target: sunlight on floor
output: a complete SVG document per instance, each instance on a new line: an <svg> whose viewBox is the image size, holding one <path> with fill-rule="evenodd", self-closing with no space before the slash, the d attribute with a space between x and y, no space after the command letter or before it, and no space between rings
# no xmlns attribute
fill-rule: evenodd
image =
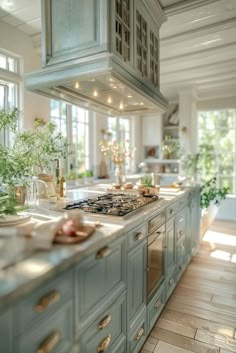
<svg viewBox="0 0 236 353"><path fill-rule="evenodd" d="M212 231L207 231L204 237L203 236L203 241L220 244L234 246L236 246L236 236L224 233Z"/></svg>

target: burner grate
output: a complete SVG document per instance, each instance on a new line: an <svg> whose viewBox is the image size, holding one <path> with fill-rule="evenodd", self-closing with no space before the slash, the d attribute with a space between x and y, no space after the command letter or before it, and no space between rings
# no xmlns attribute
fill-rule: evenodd
<svg viewBox="0 0 236 353"><path fill-rule="evenodd" d="M109 215L122 217L150 203L159 199L158 194L151 197L147 197L138 195L121 194L116 194L108 193L110 194L105 194L97 197L80 200L68 203L65 207L66 210L76 209L80 209L86 212L105 215Z"/></svg>

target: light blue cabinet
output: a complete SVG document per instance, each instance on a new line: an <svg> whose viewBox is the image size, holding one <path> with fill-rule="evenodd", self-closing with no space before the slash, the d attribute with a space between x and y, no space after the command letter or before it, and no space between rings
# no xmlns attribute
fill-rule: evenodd
<svg viewBox="0 0 236 353"><path fill-rule="evenodd" d="M13 335L13 329L12 312L13 311L9 310L2 313L0 313L0 352L3 353L12 353Z"/></svg>
<svg viewBox="0 0 236 353"><path fill-rule="evenodd" d="M144 241L128 253L128 266L127 271L128 269L127 286L127 302L128 306L127 310L128 316L128 323L132 320L136 313L146 305L146 278L147 256L147 243L146 238Z"/></svg>
<svg viewBox="0 0 236 353"><path fill-rule="evenodd" d="M93 252L79 263L75 263L51 280L47 280L32 292L25 295L11 308L0 313L0 353L20 353L45 352L49 351L53 353L95 353L105 351L109 353L138 353L141 349L147 336L154 325L183 272L187 263L198 246L199 240L200 211L199 204L199 188L195 189L189 193L190 197L183 197L174 204L151 216L138 226ZM155 290L147 306L147 246L148 238L147 233L151 234L156 231L162 226L166 233L166 239L164 243L165 269L165 281Z"/></svg>
<svg viewBox="0 0 236 353"><path fill-rule="evenodd" d="M80 335L83 330L90 324L99 313L107 307L111 301L126 289L126 285L125 281L126 275L125 271L126 263L124 245L124 238L117 240L100 249L80 263L76 271L75 277L76 291L76 304L77 308L76 313L76 319L77 335Z"/></svg>
<svg viewBox="0 0 236 353"><path fill-rule="evenodd" d="M86 353L92 353L101 352L105 351L109 353L114 351L121 340L126 340L126 292L119 296L116 301L101 314L86 331L82 336L80 342L80 346L81 352Z"/></svg>
<svg viewBox="0 0 236 353"><path fill-rule="evenodd" d="M165 264L166 262L165 273L168 274L169 274L173 272L175 268L176 259L175 244L175 218L173 217L167 222L166 227L166 257Z"/></svg>
<svg viewBox="0 0 236 353"><path fill-rule="evenodd" d="M159 289L157 291L155 295L149 303L148 305L147 312L147 324L148 334L149 334L154 325L158 318L161 312L164 307L165 303L165 287L164 282Z"/></svg>
<svg viewBox="0 0 236 353"><path fill-rule="evenodd" d="M36 323L22 335L14 338L14 353L25 353L40 352L63 353L67 353L71 349L73 342L73 306L71 300L65 304L57 311L48 318L40 321Z"/></svg>

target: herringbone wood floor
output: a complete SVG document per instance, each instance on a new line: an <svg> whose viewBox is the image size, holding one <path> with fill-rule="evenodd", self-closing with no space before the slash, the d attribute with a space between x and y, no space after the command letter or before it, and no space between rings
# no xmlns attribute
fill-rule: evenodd
<svg viewBox="0 0 236 353"><path fill-rule="evenodd" d="M196 255L192 260L176 288L142 349L141 353L229 353L236 352L236 222L216 221L205 235L201 243L200 249Z"/></svg>

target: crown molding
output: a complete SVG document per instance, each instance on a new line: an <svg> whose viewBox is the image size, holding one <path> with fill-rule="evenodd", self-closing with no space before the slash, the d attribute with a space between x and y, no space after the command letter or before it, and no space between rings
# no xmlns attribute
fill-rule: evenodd
<svg viewBox="0 0 236 353"><path fill-rule="evenodd" d="M162 7L166 15L170 16L173 15L184 12L185 11L189 11L193 9L197 8L200 6L204 6L212 3L222 1L220 0L183 0L179 2L165 7Z"/></svg>
<svg viewBox="0 0 236 353"><path fill-rule="evenodd" d="M235 27L236 27L236 17L232 17L234 18L229 19L219 22L211 24L198 28L170 36L164 37L160 40L162 46L166 46L180 42L182 42L185 40L190 40L199 36L202 36L221 31Z"/></svg>
<svg viewBox="0 0 236 353"><path fill-rule="evenodd" d="M216 47L208 48L199 50L194 52L186 53L178 55L172 55L169 57L165 58L161 58L160 61L161 65L167 64L170 65L178 60L182 62L185 60L186 61L190 61L204 59L207 57L212 56L218 55L223 52L224 53L229 50L229 51L232 50L232 53L235 49L236 51L236 43L229 43L227 44L221 45Z"/></svg>

